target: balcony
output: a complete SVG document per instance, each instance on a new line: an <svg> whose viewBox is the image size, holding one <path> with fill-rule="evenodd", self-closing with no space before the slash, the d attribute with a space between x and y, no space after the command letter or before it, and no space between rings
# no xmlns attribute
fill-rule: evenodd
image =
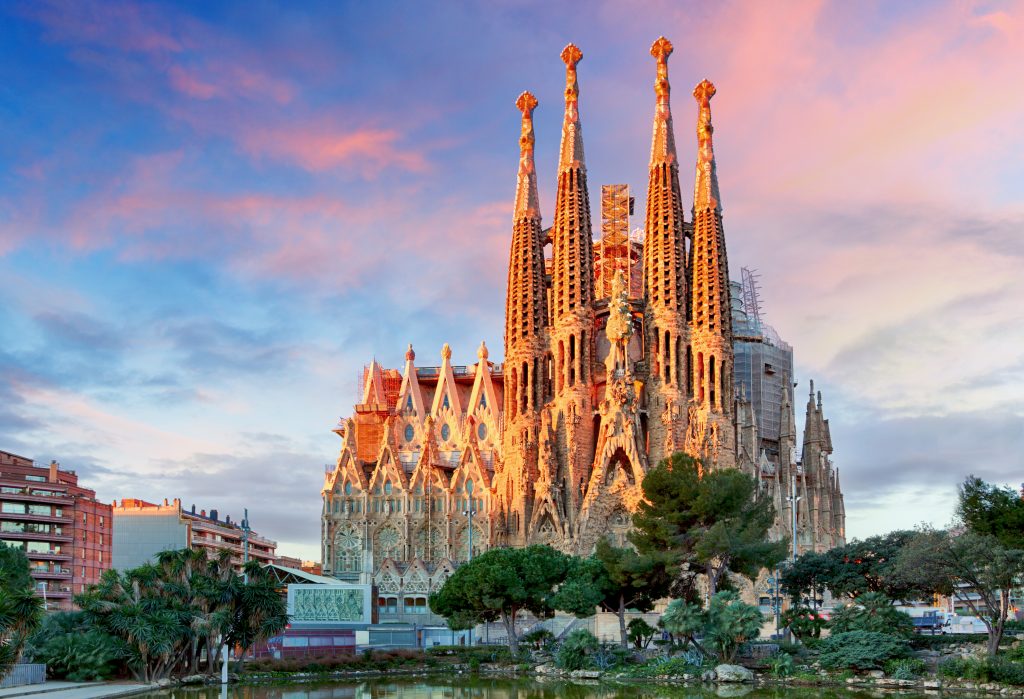
<svg viewBox="0 0 1024 699"><path fill-rule="evenodd" d="M18 531L12 531L4 529L0 531L0 539L23 541L28 540L69 543L73 542L73 537L69 534L62 533L58 534L40 532Z"/></svg>
<svg viewBox="0 0 1024 699"><path fill-rule="evenodd" d="M67 506L70 495L58 493L47 494L27 492L13 493L3 492L0 496L5 500L14 502L41 503L55 504L61 506Z"/></svg>
<svg viewBox="0 0 1024 699"><path fill-rule="evenodd" d="M62 568L58 566L51 568L32 568L30 572L32 577L37 580L46 579L71 580L72 573L70 568Z"/></svg>
<svg viewBox="0 0 1024 699"><path fill-rule="evenodd" d="M30 561L35 560L60 561L69 561L72 559L72 555L70 551L65 553L60 551L50 550L52 551L25 551L26 555Z"/></svg>
<svg viewBox="0 0 1024 699"><path fill-rule="evenodd" d="M25 513L0 512L0 518L11 521L18 521L48 523L65 524L70 523L73 518L69 515L59 515L61 516Z"/></svg>

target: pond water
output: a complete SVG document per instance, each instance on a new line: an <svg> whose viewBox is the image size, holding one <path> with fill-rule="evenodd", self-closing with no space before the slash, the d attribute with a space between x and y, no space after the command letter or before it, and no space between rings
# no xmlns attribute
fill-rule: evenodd
<svg viewBox="0 0 1024 699"><path fill-rule="evenodd" d="M564 697L571 699L651 699L657 697L676 697L690 699L715 699L719 697L745 697L749 699L873 699L884 696L881 692L859 692L842 689L820 688L755 688L748 686L679 686L651 684L628 684L600 681L581 683L527 679L495 679L470 676L410 678L378 678L325 684L262 686L233 686L225 691L218 687L168 690L140 695L138 699L360 699L400 697L419 699L552 699ZM927 696L919 692L899 694L900 699L913 699Z"/></svg>

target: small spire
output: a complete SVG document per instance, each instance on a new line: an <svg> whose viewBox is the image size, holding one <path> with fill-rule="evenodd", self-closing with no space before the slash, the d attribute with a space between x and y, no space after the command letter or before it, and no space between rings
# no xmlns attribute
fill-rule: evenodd
<svg viewBox="0 0 1024 699"><path fill-rule="evenodd" d="M560 151L559 172L574 167L585 168L585 164L581 128L578 106L579 96L579 89L577 77L577 65L584 56L578 47L570 42L561 53L561 58L566 65L565 111Z"/></svg>
<svg viewBox="0 0 1024 699"><path fill-rule="evenodd" d="M442 358L445 362L449 361L452 355L452 351L448 343L444 343L441 350L441 354Z"/></svg>
<svg viewBox="0 0 1024 699"><path fill-rule="evenodd" d="M481 343L478 349L477 354L478 358L482 361L486 361L489 356L489 351L486 346L485 341L481 341Z"/></svg>
<svg viewBox="0 0 1024 699"><path fill-rule="evenodd" d="M520 140L520 157L514 213L514 220L525 218L540 218L539 201L534 155L535 141L533 118L533 112L538 104L536 97L528 91L524 91L516 101L516 106L522 113L522 122Z"/></svg>
<svg viewBox="0 0 1024 699"><path fill-rule="evenodd" d="M817 408L819 412L821 411L823 406L822 403L822 395L821 390L817 391Z"/></svg>
<svg viewBox="0 0 1024 699"><path fill-rule="evenodd" d="M412 343L409 343L407 350L405 354L405 358L407 361L411 361L415 360L415 354Z"/></svg>
<svg viewBox="0 0 1024 699"><path fill-rule="evenodd" d="M695 87L693 94L699 105L697 128L698 144L698 154L694 198L694 209L698 211L708 209L721 210L718 181L712 141L713 127L711 121L710 100L716 93L715 85L706 79Z"/></svg>
<svg viewBox="0 0 1024 699"><path fill-rule="evenodd" d="M675 163L676 153L670 108L670 87L667 61L673 50L673 44L662 35L652 44L650 52L657 62L657 74L654 86L657 99L651 154L651 166L661 162Z"/></svg>

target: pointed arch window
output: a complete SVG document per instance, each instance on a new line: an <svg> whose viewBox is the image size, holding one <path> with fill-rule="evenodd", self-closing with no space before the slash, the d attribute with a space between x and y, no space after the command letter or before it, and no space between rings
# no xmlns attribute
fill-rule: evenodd
<svg viewBox="0 0 1024 699"><path fill-rule="evenodd" d="M448 394L447 393L443 396L442 407L442 408L446 409L450 409L450 406Z"/></svg>

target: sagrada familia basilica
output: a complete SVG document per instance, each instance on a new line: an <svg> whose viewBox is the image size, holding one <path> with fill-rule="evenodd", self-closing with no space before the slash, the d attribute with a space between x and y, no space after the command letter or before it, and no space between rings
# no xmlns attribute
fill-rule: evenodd
<svg viewBox="0 0 1024 699"><path fill-rule="evenodd" d="M462 561L491 547L546 543L567 552L587 555L602 536L624 544L646 471L678 450L703 460L706 469L739 468L755 476L777 509L774 537L792 537L792 506L796 504L796 539L801 550L824 550L844 542L845 514L827 421L811 387L800 461L796 461L796 424L788 376L782 402L777 454L771 459L761 448L752 404L735 389L732 305L710 106L716 87L705 79L692 91L697 104L697 154L691 220L685 221L668 77L671 42L660 37L650 49L656 63L655 107L643 241L634 246L641 272L629 281L621 269L596 281L595 260L609 251L594 249L576 70L583 53L570 43L560 55L566 66L565 100L553 225L542 226L534 156L534 95L525 91L515 103L523 115L508 272L503 364L492 362L487 345L479 345L476 364L453 366L450 346L441 348L440 366L420 367L410 344L402 371L371 364L364 373L361 403L334 430L343 439L340 455L323 486L322 549L324 574L377 585L381 595L402 597L409 612Z"/></svg>

